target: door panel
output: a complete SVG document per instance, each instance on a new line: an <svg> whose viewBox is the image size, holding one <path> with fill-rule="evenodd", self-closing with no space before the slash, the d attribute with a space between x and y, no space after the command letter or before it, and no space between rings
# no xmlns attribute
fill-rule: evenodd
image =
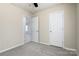
<svg viewBox="0 0 79 59"><path fill-rule="evenodd" d="M29 16L24 16L23 19L23 27L24 39L24 43L30 42L31 40L31 24L30 20L31 22L31 17Z"/></svg>
<svg viewBox="0 0 79 59"><path fill-rule="evenodd" d="M58 11L51 13L49 16L49 36L50 44L53 45L61 47L63 46L64 34L64 11Z"/></svg>
<svg viewBox="0 0 79 59"><path fill-rule="evenodd" d="M38 42L38 17L33 17L32 20L32 41L37 42Z"/></svg>

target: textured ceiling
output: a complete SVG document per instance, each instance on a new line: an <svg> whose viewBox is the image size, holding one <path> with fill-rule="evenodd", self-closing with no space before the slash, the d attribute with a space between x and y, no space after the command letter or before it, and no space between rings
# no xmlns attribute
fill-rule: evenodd
<svg viewBox="0 0 79 59"><path fill-rule="evenodd" d="M38 3L38 7L36 9L33 4L34 3L13 3L13 5L14 5L21 8L29 11L30 12L34 13L41 10L45 9L54 5L57 5L54 3Z"/></svg>

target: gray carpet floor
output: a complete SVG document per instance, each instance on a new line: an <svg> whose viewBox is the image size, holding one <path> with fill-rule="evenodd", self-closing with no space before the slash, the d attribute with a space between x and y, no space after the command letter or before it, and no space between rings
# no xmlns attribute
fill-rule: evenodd
<svg viewBox="0 0 79 59"><path fill-rule="evenodd" d="M24 45L10 50L2 53L1 52L0 56L76 56L76 53L72 51L69 51L59 47L46 45L34 42L30 42L25 44Z"/></svg>

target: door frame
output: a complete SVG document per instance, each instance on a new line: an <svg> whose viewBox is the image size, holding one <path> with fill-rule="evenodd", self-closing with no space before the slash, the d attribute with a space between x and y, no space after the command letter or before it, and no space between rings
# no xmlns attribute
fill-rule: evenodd
<svg viewBox="0 0 79 59"><path fill-rule="evenodd" d="M25 44L25 25L26 19L25 21L26 16L23 16L22 19L22 24L23 34L23 38Z"/></svg>
<svg viewBox="0 0 79 59"><path fill-rule="evenodd" d="M49 38L48 36L49 42L48 44L51 45L50 42L50 30L49 28L50 24L49 26L50 19L51 18L49 18L51 13L52 13L54 12L50 12L48 15L48 34ZM62 45L63 43L62 48L64 48L64 38L62 43ZM60 9L59 11L61 11ZM59 47L58 45L57 47ZM64 10L63 11L64 13ZM55 10L55 12L56 12L56 11Z"/></svg>
<svg viewBox="0 0 79 59"><path fill-rule="evenodd" d="M31 41L32 38L30 38L30 40L26 42L25 34L25 30L26 22L27 17L32 17L30 16L26 16L26 15L22 17L22 23L23 35L24 43L26 43L30 41Z"/></svg>

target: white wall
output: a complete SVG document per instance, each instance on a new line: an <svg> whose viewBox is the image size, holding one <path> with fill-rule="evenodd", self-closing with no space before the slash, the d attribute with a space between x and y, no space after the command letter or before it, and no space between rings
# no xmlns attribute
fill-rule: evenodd
<svg viewBox="0 0 79 59"><path fill-rule="evenodd" d="M76 49L76 4L67 4L67 6L66 4L64 8L65 12L65 19L64 23L66 24L64 24L65 26L64 30L65 28L64 36L65 34L64 40L65 38L64 43L65 43L64 46L68 48L75 49Z"/></svg>
<svg viewBox="0 0 79 59"><path fill-rule="evenodd" d="M23 25L22 24L23 16L30 15L31 15L29 12L25 11L10 4L0 4L0 51L13 47L17 45L23 44L24 43L24 39L23 34L24 34L23 31Z"/></svg>
<svg viewBox="0 0 79 59"><path fill-rule="evenodd" d="M34 14L34 15L38 16L39 22L39 26L40 36L39 34L40 38L40 42L42 43L49 44L49 32L48 30L49 26L48 28L49 19L48 21L49 17L48 18L49 13L56 11L63 10L64 10L64 30L65 28L64 33L64 47L74 49L76 49L76 22L75 24L76 20L75 22L76 18L75 15L76 17L76 5L74 4L58 4L60 5L55 5L50 8L49 8L45 10L40 11Z"/></svg>

